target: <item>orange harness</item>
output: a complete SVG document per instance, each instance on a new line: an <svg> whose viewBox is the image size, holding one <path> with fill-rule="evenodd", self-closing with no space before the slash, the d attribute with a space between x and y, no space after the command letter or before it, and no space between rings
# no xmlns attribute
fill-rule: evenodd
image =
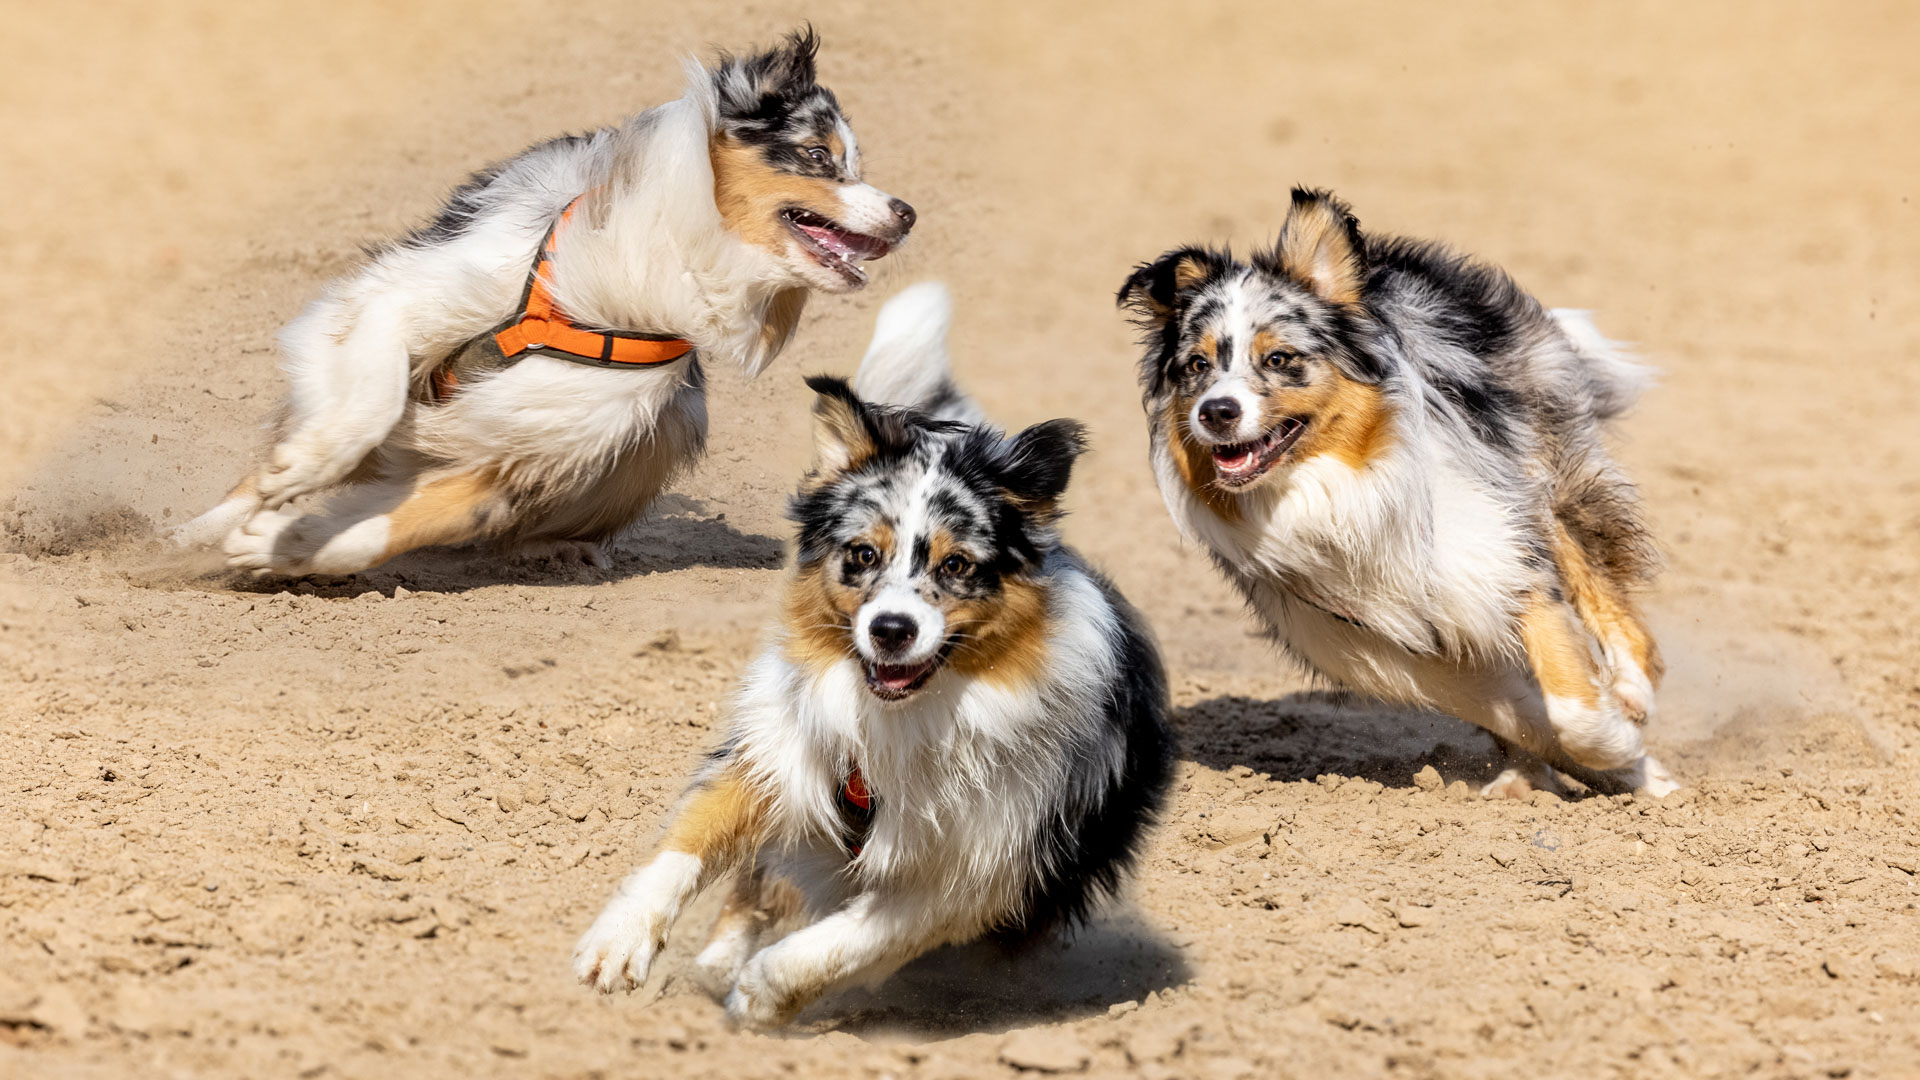
<svg viewBox="0 0 1920 1080"><path fill-rule="evenodd" d="M552 298L553 260L559 239L584 196L569 204L547 234L526 285L518 312L465 346L433 372L431 388L435 401L445 401L459 387L463 371L503 368L532 352L599 367L644 367L677 361L694 347L684 338L636 332L583 330L569 320Z"/></svg>

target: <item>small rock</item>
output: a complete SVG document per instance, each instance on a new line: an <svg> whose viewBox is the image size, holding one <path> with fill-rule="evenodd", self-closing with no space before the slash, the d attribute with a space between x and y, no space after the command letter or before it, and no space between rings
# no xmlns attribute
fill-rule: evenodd
<svg viewBox="0 0 1920 1080"><path fill-rule="evenodd" d="M1422 791L1430 792L1440 790L1444 785L1442 778L1435 768L1431 764L1423 766L1414 776L1413 781L1415 787Z"/></svg>
<svg viewBox="0 0 1920 1080"><path fill-rule="evenodd" d="M444 798L436 798L431 801L430 806L433 812L438 816L444 819L457 824L466 824L465 814L452 800Z"/></svg>
<svg viewBox="0 0 1920 1080"><path fill-rule="evenodd" d="M1108 1012L1109 1018L1116 1019L1138 1010L1140 1006L1139 1002L1135 1000L1129 1000L1110 1005Z"/></svg>
<svg viewBox="0 0 1920 1080"><path fill-rule="evenodd" d="M40 995L39 1000L29 1014L31 1020L59 1034L75 1037L82 1035L87 1027L87 1013L70 990L64 985L57 984L47 987Z"/></svg>
<svg viewBox="0 0 1920 1080"><path fill-rule="evenodd" d="M1129 1059L1135 1066L1170 1060L1181 1053L1191 1027L1189 1023L1165 1020L1136 1027L1125 1036L1125 1049Z"/></svg>
<svg viewBox="0 0 1920 1080"><path fill-rule="evenodd" d="M577 822L585 819L594 807L593 793L586 791L573 793L563 807L563 812L569 818Z"/></svg>
<svg viewBox="0 0 1920 1080"><path fill-rule="evenodd" d="M527 780L522 787L522 796L526 804L539 805L544 803L548 796L545 786L537 780Z"/></svg>
<svg viewBox="0 0 1920 1080"><path fill-rule="evenodd" d="M1406 928L1414 928L1430 925L1433 920L1433 912L1429 909L1409 904L1398 906L1393 909L1394 916L1399 925Z"/></svg>
<svg viewBox="0 0 1920 1080"><path fill-rule="evenodd" d="M1920 955L1902 951L1887 951L1874 955L1873 962L1875 971L1882 978L1906 982L1920 980Z"/></svg>
<svg viewBox="0 0 1920 1080"><path fill-rule="evenodd" d="M1358 898L1348 898L1334 913L1335 925L1360 927L1376 934L1384 934L1387 928L1384 919L1367 904Z"/></svg>
<svg viewBox="0 0 1920 1080"><path fill-rule="evenodd" d="M396 585L393 591L392 597L396 600L402 600L414 595L413 591L407 589L403 586Z"/></svg>
<svg viewBox="0 0 1920 1080"><path fill-rule="evenodd" d="M502 813L511 814L517 811L522 805L521 795L509 786L503 786L496 795L496 802L499 809Z"/></svg>
<svg viewBox="0 0 1920 1080"><path fill-rule="evenodd" d="M1518 946L1516 940L1510 935L1503 933L1494 933L1488 937L1488 949L1495 958L1502 958L1513 955L1517 950Z"/></svg>
<svg viewBox="0 0 1920 1080"><path fill-rule="evenodd" d="M1204 831L1210 848L1229 847L1252 841L1264 841L1272 834L1277 820L1277 812L1270 808L1244 803L1216 810L1206 821Z"/></svg>
<svg viewBox="0 0 1920 1080"><path fill-rule="evenodd" d="M1457 780L1447 785L1446 791L1449 798L1455 801L1468 801L1476 798L1475 792L1463 781Z"/></svg>
<svg viewBox="0 0 1920 1080"><path fill-rule="evenodd" d="M998 1056L1001 1061L1017 1069L1049 1073L1077 1072L1086 1068L1091 1059L1090 1051L1071 1036L1061 1032L1042 1029L1027 1029L1010 1035L1001 1045Z"/></svg>
<svg viewBox="0 0 1920 1080"><path fill-rule="evenodd" d="M1843 953L1828 953L1822 959L1821 967L1829 977L1842 980L1857 980L1865 977L1868 971L1858 958Z"/></svg>

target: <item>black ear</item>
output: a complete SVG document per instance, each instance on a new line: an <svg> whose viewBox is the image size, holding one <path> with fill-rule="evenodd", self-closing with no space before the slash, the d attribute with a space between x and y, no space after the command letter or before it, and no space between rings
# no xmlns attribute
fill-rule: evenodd
<svg viewBox="0 0 1920 1080"><path fill-rule="evenodd" d="M1338 304L1356 304L1361 298L1368 270L1365 245L1356 219L1347 205L1327 191L1293 188L1292 205L1274 249L1254 256L1254 264L1265 271L1290 278L1326 300Z"/></svg>
<svg viewBox="0 0 1920 1080"><path fill-rule="evenodd" d="M809 24L791 33L779 44L767 50L742 57L722 53L712 71L722 117L730 121L766 120L779 110L781 103L792 103L817 87L816 60L820 41Z"/></svg>
<svg viewBox="0 0 1920 1080"><path fill-rule="evenodd" d="M1134 312L1142 325L1150 328L1163 324L1172 311L1180 294L1199 288L1225 273L1231 262L1229 255L1200 247L1188 246L1170 251L1150 262L1139 265L1123 285L1116 298L1117 304Z"/></svg>
<svg viewBox="0 0 1920 1080"><path fill-rule="evenodd" d="M862 464L878 453L879 443L876 419L871 409L859 399L845 380L826 376L810 376L804 381L817 395L813 408L815 449L812 471L821 476L837 474Z"/></svg>
<svg viewBox="0 0 1920 1080"><path fill-rule="evenodd" d="M1013 499L1029 510L1049 511L1066 489L1075 460L1086 448L1086 428L1078 422L1068 419L1055 419L1026 428L1008 441L1001 467L1001 484Z"/></svg>

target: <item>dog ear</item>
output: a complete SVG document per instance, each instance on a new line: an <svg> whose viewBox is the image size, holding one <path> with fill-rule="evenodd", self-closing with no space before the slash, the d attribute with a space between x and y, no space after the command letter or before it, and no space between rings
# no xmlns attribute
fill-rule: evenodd
<svg viewBox="0 0 1920 1080"><path fill-rule="evenodd" d="M1139 265L1122 286L1116 298L1117 305L1134 312L1143 326L1153 327L1164 323L1171 314L1178 295L1201 287L1224 273L1230 262L1225 254L1202 248L1189 246L1170 251L1150 262Z"/></svg>
<svg viewBox="0 0 1920 1080"><path fill-rule="evenodd" d="M790 33L779 45L744 58L722 53L712 75L718 93L721 117L731 121L764 121L782 101L792 101L813 90L817 84L817 54L820 42L811 25Z"/></svg>
<svg viewBox="0 0 1920 1080"><path fill-rule="evenodd" d="M1067 487L1075 460L1086 450L1086 428L1072 419L1056 419L1028 427L1007 441L1001 464L1001 483L1012 499L1029 511L1050 512Z"/></svg>
<svg viewBox="0 0 1920 1080"><path fill-rule="evenodd" d="M879 449L877 425L872 410L858 398L845 380L826 376L809 376L805 382L817 395L813 408L814 424L814 455L812 472L823 477L845 472L873 458Z"/></svg>
<svg viewBox="0 0 1920 1080"><path fill-rule="evenodd" d="M1254 264L1263 270L1290 278L1326 300L1338 304L1354 304L1360 300L1367 272L1365 245L1357 223L1348 206L1328 192L1294 187L1291 209L1273 250L1255 256Z"/></svg>

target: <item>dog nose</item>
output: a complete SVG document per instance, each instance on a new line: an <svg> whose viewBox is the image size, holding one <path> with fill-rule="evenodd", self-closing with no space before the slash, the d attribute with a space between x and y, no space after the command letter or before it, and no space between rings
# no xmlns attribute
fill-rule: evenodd
<svg viewBox="0 0 1920 1080"><path fill-rule="evenodd" d="M882 651L895 654L905 651L911 646L917 635L917 626L911 618L900 614L888 613L875 616L869 624L869 636Z"/></svg>
<svg viewBox="0 0 1920 1080"><path fill-rule="evenodd" d="M911 205L898 198L894 198L890 200L889 206L893 214L899 221L903 229L911 229L917 219L917 213Z"/></svg>
<svg viewBox="0 0 1920 1080"><path fill-rule="evenodd" d="M1200 420L1205 427L1216 432L1222 432L1234 428L1238 423L1242 415L1241 405L1232 397L1221 397L1203 401L1199 409Z"/></svg>

